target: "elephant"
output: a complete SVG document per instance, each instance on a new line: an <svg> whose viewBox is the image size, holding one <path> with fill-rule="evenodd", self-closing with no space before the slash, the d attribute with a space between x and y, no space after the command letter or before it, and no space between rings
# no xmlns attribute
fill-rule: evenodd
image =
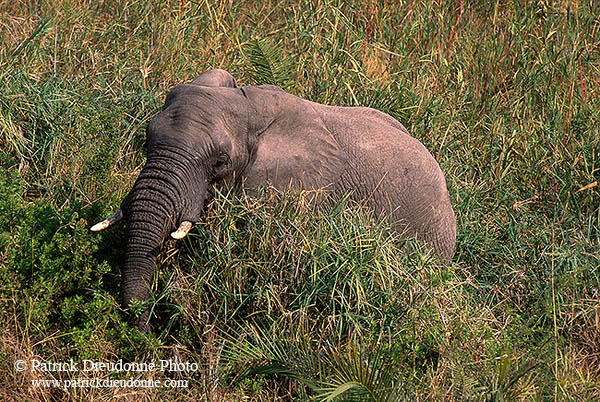
<svg viewBox="0 0 600 402"><path fill-rule="evenodd" d="M453 256L456 238L456 222L444 176L438 164L422 143L410 135L403 125L387 114L367 107L343 107L323 105L303 99L272 85L252 85L239 87L230 73L220 69L206 71L191 82L179 85L168 93L162 110L146 127L147 161L116 214L92 227L93 231L103 230L123 218L127 221L121 276L121 304L126 311L132 300L147 301L157 256L170 231L173 238L182 239L200 218L213 186L234 185L249 190L268 184L278 189L317 190L328 198L349 196L390 220L392 230L404 238L415 238L445 265ZM133 325L148 331L148 309L137 317L129 317Z"/></svg>

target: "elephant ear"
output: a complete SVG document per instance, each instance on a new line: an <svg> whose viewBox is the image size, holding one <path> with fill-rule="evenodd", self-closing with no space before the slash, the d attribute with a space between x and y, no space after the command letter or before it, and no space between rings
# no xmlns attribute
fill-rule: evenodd
<svg viewBox="0 0 600 402"><path fill-rule="evenodd" d="M237 84L235 80L232 75L228 72L224 70L220 69L214 69L205 72L191 82L191 84L200 86L215 87L224 87L237 88Z"/></svg>
<svg viewBox="0 0 600 402"><path fill-rule="evenodd" d="M346 156L334 135L326 126L319 111L320 106L287 93L278 88L250 87L242 87L243 91L256 108L256 121L260 122L256 130L257 138L256 156L254 161L245 172L246 186L252 188L268 183L279 189L284 189L290 187L304 190L333 189L333 185L340 177L347 165Z"/></svg>

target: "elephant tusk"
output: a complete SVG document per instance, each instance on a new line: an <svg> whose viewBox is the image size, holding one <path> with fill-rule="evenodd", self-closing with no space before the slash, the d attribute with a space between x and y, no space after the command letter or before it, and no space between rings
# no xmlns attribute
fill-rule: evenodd
<svg viewBox="0 0 600 402"><path fill-rule="evenodd" d="M187 235L190 230L192 226L192 222L188 221L183 221L180 225L178 229L176 231L171 233L171 237L175 239L181 239Z"/></svg>
<svg viewBox="0 0 600 402"><path fill-rule="evenodd" d="M89 229L92 231L101 231L107 228L117 222L123 218L123 214L121 210L120 210L108 218L96 224Z"/></svg>

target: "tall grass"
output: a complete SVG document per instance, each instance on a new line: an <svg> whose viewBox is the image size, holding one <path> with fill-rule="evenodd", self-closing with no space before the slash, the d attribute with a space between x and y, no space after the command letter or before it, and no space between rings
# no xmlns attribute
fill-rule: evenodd
<svg viewBox="0 0 600 402"><path fill-rule="evenodd" d="M0 400L97 400L139 398L154 400L486 400L594 400L600 398L600 185L600 135L599 6L593 1L396 2L317 0L234 2L145 1L60 2L0 2L0 315L3 323L0 340ZM425 256L408 257L382 224L348 200L317 208L306 203L302 194L281 194L268 189L255 198L233 192L218 194L202 222L182 244L165 246L153 284L154 334L143 335L123 323L117 302L123 226L92 237L88 225L113 211L130 188L144 161L145 124L160 110L166 91L210 68L227 68L240 84L274 83L297 95L325 104L373 106L397 118L429 149L444 170L458 225L456 254L450 267L439 269ZM195 373L153 373L154 379L187 378L189 389L47 389L30 386L35 377L79 378L81 374L16 372L13 365L17 359L143 361L174 357L201 365Z"/></svg>

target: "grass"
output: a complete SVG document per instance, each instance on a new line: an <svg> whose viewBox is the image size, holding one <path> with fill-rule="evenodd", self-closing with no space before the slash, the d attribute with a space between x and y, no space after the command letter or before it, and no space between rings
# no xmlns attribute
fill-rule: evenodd
<svg viewBox="0 0 600 402"><path fill-rule="evenodd" d="M600 396L600 69L600 9L593 1L394 2L318 0L237 2L181 1L80 2L66 0L50 2L0 2L0 321L0 400L393 400L597 400ZM153 286L154 335L141 334L124 323L117 303L123 226L98 235L89 234L89 225L111 213L131 187L144 161L145 124L159 111L168 90L210 68L227 68L241 84L273 83L310 100L328 104L373 106L396 117L433 153L445 173L458 224L456 254L450 267L439 270L424 255L410 258L397 251L397 243L366 212L346 200L330 207L311 208L300 194L282 194L266 189L259 198L231 193L218 194L202 222L182 244L165 246ZM199 364L198 371L137 373L16 372L14 361L156 361L174 358ZM187 379L188 388L33 388L32 379Z"/></svg>

